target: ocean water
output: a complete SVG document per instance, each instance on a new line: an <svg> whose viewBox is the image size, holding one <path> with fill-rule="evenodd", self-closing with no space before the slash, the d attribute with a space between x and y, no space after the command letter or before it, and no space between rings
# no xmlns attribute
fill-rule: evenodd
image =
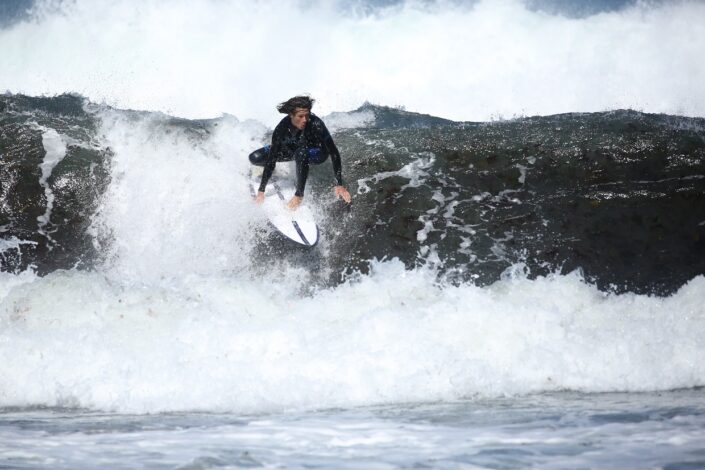
<svg viewBox="0 0 705 470"><path fill-rule="evenodd" d="M406 1L357 2L85 1L8 1L0 6L0 90L0 209L0 468L545 468L697 468L705 466L705 294L705 63L705 4L700 2ZM311 93L343 156L343 177L354 198L350 208L332 198L329 163L312 169L305 199L321 224L321 242L311 249L293 246L277 234L249 198L247 154L265 143L278 117L275 104L301 91Z"/></svg>
<svg viewBox="0 0 705 470"><path fill-rule="evenodd" d="M703 439L704 411L701 391L688 390L662 393L585 395L573 393L438 403L421 403L259 415L215 413L175 413L152 415L118 415L101 412L57 409L7 410L0 420L4 466L12 468L158 468L200 469L205 468L495 468L700 468L703 464Z"/></svg>

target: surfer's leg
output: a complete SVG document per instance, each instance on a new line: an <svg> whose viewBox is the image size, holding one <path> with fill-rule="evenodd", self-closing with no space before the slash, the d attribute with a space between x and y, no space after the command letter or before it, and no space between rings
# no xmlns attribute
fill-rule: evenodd
<svg viewBox="0 0 705 470"><path fill-rule="evenodd" d="M324 148L318 147L309 147L306 149L307 155L307 159L310 164L318 165L324 162L328 159L328 153Z"/></svg>
<svg viewBox="0 0 705 470"><path fill-rule="evenodd" d="M256 150L249 155L249 160L253 165L260 166L265 166L269 161L269 155L270 145L266 145L261 148Z"/></svg>

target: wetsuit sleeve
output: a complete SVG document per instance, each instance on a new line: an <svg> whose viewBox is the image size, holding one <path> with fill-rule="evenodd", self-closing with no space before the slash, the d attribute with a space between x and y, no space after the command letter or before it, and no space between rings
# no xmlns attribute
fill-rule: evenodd
<svg viewBox="0 0 705 470"><path fill-rule="evenodd" d="M266 186L268 182L272 175L276 165L276 160L272 160L272 161L265 164L260 185L258 189L259 192L265 192Z"/></svg>
<svg viewBox="0 0 705 470"><path fill-rule="evenodd" d="M275 168L278 157L281 152L283 138L286 128L284 124L283 126L284 121L281 121L276 127L273 133L271 146L269 152L269 160L265 163L261 181L258 191L264 192L267 184L272 175Z"/></svg>
<svg viewBox="0 0 705 470"><path fill-rule="evenodd" d="M322 120L318 119L316 129L319 135L319 139L327 152L330 156L337 185L343 185L342 172L342 164L339 151L333 140L331 135Z"/></svg>
<svg viewBox="0 0 705 470"><path fill-rule="evenodd" d="M309 162L305 159L297 159L296 164L296 171L297 175L296 190L295 195L299 197L303 197L307 179L309 171Z"/></svg>

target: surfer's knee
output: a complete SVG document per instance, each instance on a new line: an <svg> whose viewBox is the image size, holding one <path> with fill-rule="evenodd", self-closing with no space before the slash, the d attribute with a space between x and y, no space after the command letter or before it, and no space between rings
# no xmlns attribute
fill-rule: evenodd
<svg viewBox="0 0 705 470"><path fill-rule="evenodd" d="M319 147L303 147L296 150L294 158L297 163L303 163L317 165L327 161L328 155L325 150Z"/></svg>
<svg viewBox="0 0 705 470"><path fill-rule="evenodd" d="M312 147L307 149L307 154L306 156L309 163L316 165L320 164L326 161L328 157L328 153L323 149L319 147Z"/></svg>
<svg viewBox="0 0 705 470"><path fill-rule="evenodd" d="M269 156L270 144L263 147L252 152L249 156L249 161L254 165L260 166L264 166L269 160Z"/></svg>

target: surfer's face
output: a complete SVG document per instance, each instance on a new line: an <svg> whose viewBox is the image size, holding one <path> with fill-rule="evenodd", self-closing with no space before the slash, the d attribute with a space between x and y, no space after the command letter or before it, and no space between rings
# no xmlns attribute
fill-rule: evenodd
<svg viewBox="0 0 705 470"><path fill-rule="evenodd" d="M303 108L297 108L289 115L293 126L301 130L304 129L310 117L310 110Z"/></svg>

